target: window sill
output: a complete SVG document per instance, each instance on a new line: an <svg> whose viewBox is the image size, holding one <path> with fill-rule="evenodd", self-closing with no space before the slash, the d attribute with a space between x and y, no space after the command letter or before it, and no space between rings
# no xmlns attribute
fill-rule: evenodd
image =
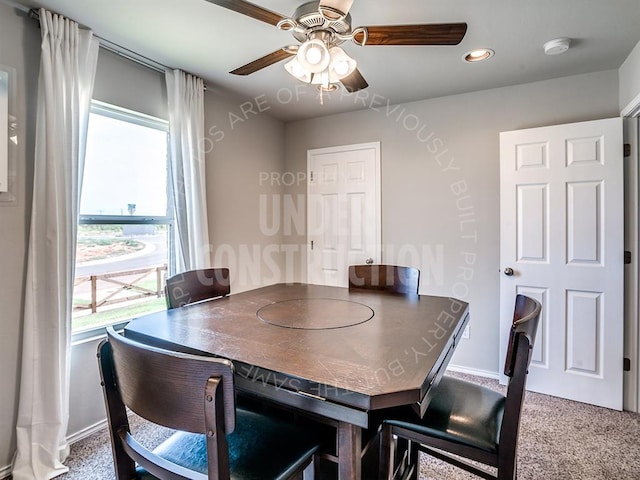
<svg viewBox="0 0 640 480"><path fill-rule="evenodd" d="M71 347L78 345L92 342L106 338L106 331L107 327L112 326L117 331L123 330L130 320L126 320L118 323L87 329L72 333L71 338Z"/></svg>

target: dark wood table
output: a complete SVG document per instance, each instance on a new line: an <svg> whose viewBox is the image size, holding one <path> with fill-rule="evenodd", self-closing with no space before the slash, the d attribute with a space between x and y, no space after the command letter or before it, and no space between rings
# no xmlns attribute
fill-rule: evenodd
<svg viewBox="0 0 640 480"><path fill-rule="evenodd" d="M126 336L145 343L186 352L211 354L232 360L236 369L236 388L270 401L317 415L335 422L338 434L337 461L340 480L361 478L362 429L370 426L370 416L375 409L412 404L420 415L429 402L429 390L442 376L468 321L468 303L451 298L430 296L409 297L306 284L278 284L236 294L220 299L148 315L132 320L125 329Z"/></svg>

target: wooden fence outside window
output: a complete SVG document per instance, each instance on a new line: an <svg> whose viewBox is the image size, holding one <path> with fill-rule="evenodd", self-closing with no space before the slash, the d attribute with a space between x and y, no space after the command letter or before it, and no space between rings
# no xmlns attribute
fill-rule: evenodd
<svg viewBox="0 0 640 480"><path fill-rule="evenodd" d="M167 269L166 265L150 267L132 270L99 274L75 278L75 291L86 282L90 283L91 298L89 304L74 304L74 311L91 309L91 313L96 313L100 307L150 297L161 298L164 294L164 273ZM155 288L139 285L145 279L155 272ZM105 288L99 288L99 281L108 284ZM105 296L98 299L100 294Z"/></svg>

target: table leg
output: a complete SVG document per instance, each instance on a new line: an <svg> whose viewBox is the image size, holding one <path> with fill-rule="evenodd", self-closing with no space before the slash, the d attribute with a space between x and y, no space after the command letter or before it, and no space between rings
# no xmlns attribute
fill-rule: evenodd
<svg viewBox="0 0 640 480"><path fill-rule="evenodd" d="M361 480L361 455L362 449L361 440L362 432L361 427L345 422L340 421L338 427L338 480Z"/></svg>

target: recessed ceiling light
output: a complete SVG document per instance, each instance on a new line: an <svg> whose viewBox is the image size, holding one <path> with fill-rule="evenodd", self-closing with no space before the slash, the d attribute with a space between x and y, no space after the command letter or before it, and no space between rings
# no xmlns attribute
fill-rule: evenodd
<svg viewBox="0 0 640 480"><path fill-rule="evenodd" d="M467 62L472 63L479 62L487 59L493 56L496 53L492 49L486 48L481 48L479 49L475 49L467 53L463 56L463 60Z"/></svg>
<svg viewBox="0 0 640 480"><path fill-rule="evenodd" d="M543 45L544 53L547 55L555 55L560 54L565 52L569 49L571 40L568 38L557 38L547 42Z"/></svg>

